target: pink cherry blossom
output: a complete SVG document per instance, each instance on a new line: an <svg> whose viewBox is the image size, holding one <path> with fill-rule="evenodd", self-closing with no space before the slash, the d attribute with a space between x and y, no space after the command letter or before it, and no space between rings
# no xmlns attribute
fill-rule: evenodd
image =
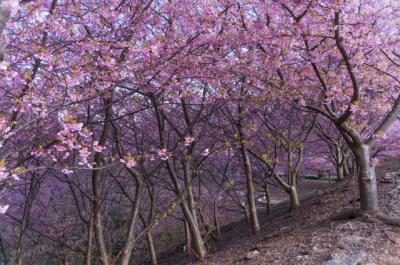
<svg viewBox="0 0 400 265"><path fill-rule="evenodd" d="M158 149L157 151L157 155L159 156L161 160L168 160L169 156L169 155L166 149Z"/></svg>
<svg viewBox="0 0 400 265"><path fill-rule="evenodd" d="M128 155L129 156L125 156L123 159L119 160L127 166L127 167L132 168L135 166L136 166L137 163L134 156Z"/></svg>
<svg viewBox="0 0 400 265"><path fill-rule="evenodd" d="M203 156L208 156L210 153L209 149L207 147L206 150L205 148L201 154Z"/></svg>
<svg viewBox="0 0 400 265"><path fill-rule="evenodd" d="M189 136L185 137L184 141L184 145L187 146L188 146L195 141L195 138L191 137L192 136Z"/></svg>
<svg viewBox="0 0 400 265"><path fill-rule="evenodd" d="M9 208L9 205L0 205L0 214L5 214Z"/></svg>

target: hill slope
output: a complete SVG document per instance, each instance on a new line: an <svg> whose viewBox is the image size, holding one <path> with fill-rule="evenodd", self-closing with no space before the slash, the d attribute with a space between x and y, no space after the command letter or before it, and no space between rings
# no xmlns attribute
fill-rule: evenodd
<svg viewBox="0 0 400 265"><path fill-rule="evenodd" d="M326 265L357 264L400 265L400 228L382 224L365 222L357 219L341 219L340 214L345 209L358 207L358 199L356 183L350 179L316 193L310 193L304 199L300 208L293 212L289 211L287 202L282 204L274 209L274 215L268 218L265 213L260 212L262 231L259 235L253 236L249 226L244 220L224 226L220 240L208 243L209 257L202 263L194 261L193 257L181 252L176 252L161 260L159 264L169 264L173 265L184 264L293 264L322 264ZM400 162L392 160L385 163L378 169L380 202L382 210L400 216L400 177L397 175L397 181L385 181L383 177L389 172L397 172L400 168Z"/></svg>

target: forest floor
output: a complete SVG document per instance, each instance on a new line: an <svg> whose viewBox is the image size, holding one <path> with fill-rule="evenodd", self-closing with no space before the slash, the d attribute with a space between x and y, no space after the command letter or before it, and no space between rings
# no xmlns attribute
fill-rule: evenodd
<svg viewBox="0 0 400 265"><path fill-rule="evenodd" d="M232 264L323 265L400 265L400 228L379 223L371 223L356 219L336 219L342 211L349 208L357 209L359 201L356 183L352 180L346 180L332 185L317 192L310 192L303 198L301 207L294 211L289 211L287 203L283 202L274 208L272 216L267 216L265 212L259 212L262 229L261 234L253 235L245 219L223 226L221 238L217 241L211 241L206 244L210 254L203 263L197 262L193 259L193 255L178 250L162 255L159 261L163 265L204 264ZM396 160L384 162L377 171L379 184L380 206L383 211L391 214L400 216L400 161ZM386 181L382 178L389 172L399 172L398 176L390 181Z"/></svg>

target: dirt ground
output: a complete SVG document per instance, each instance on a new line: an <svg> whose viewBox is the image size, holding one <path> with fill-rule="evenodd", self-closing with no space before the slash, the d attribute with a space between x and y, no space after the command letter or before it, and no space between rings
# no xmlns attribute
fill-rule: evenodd
<svg viewBox="0 0 400 265"><path fill-rule="evenodd" d="M295 211L289 211L288 205L284 203L274 209L273 215L268 217L265 212L259 212L263 231L255 236L251 235L250 226L243 220L230 224L222 228L222 236L218 241L208 242L209 255L203 263L196 262L192 256L181 251L174 251L160 259L160 264L168 265L191 264L219 264L238 264L315 265L323 264L330 265L348 264L353 265L400 265L400 228L379 223L371 223L356 219L339 219L335 218L345 209L355 209L358 205L358 199L356 182L351 180L346 181L332 185L317 193L310 194L302 203L301 207ZM388 172L400 171L400 164L398 160L393 160L382 164L378 170L380 205L383 211L391 214L400 216L400 183L382 181L382 177Z"/></svg>

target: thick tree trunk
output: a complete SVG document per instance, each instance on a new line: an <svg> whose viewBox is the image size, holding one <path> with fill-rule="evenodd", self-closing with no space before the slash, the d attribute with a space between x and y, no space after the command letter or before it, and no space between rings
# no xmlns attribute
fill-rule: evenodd
<svg viewBox="0 0 400 265"><path fill-rule="evenodd" d="M375 168L371 164L371 153L370 146L363 144L359 144L352 148L359 168L358 177L359 186L360 194L360 208L361 212L372 213L379 212L378 200L377 185L376 177L375 172Z"/></svg>
<svg viewBox="0 0 400 265"><path fill-rule="evenodd" d="M300 203L297 191L296 185L291 185L290 188L289 193L290 197L290 201L291 209L297 209L300 205Z"/></svg>
<svg viewBox="0 0 400 265"><path fill-rule="evenodd" d="M153 238L150 231L146 235L147 240L147 244L149 252L151 263L153 265L157 265L157 256L154 243Z"/></svg>

